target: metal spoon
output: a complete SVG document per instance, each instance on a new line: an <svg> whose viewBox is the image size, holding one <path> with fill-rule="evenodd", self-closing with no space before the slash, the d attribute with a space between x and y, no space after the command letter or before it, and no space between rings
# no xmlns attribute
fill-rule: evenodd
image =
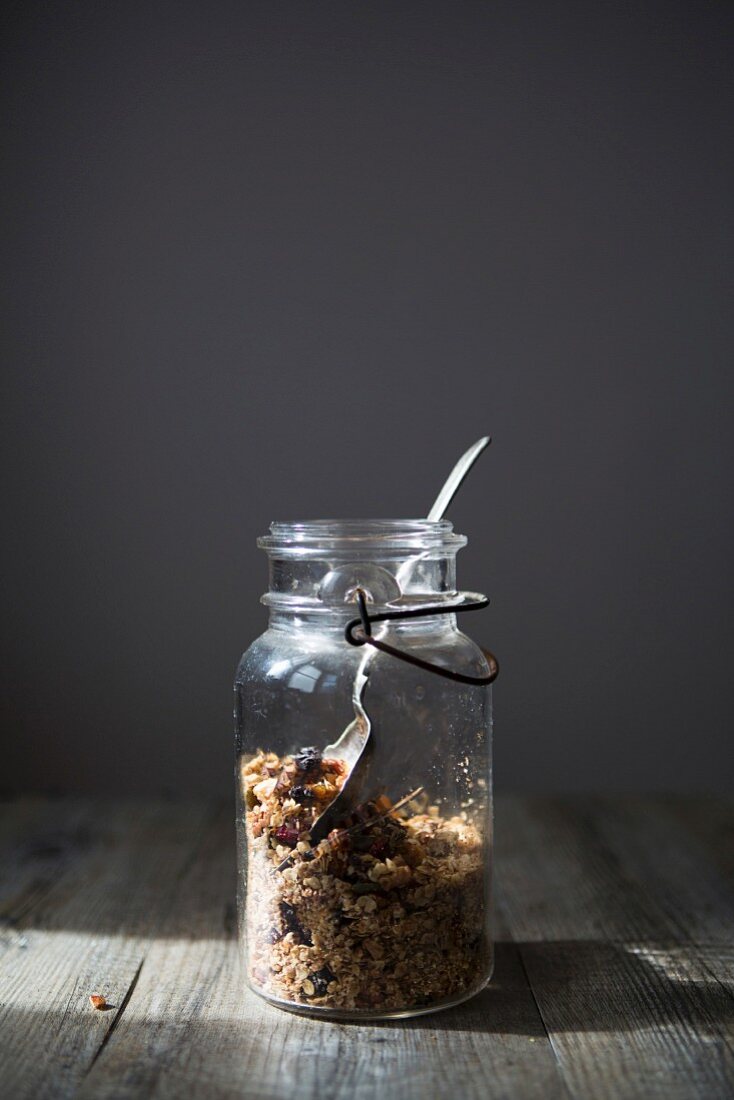
<svg viewBox="0 0 734 1100"><path fill-rule="evenodd" d="M443 486L427 516L429 521L435 522L443 518L448 507L463 481L481 453L491 442L491 437L486 436L481 438L469 448L456 464Z"/></svg>
<svg viewBox="0 0 734 1100"><path fill-rule="evenodd" d="M369 675L369 667L377 651L366 645L353 681L352 702L355 716L336 742L326 746L323 751L323 757L343 759L348 765L349 771L339 794L315 821L310 832L310 842L314 846L327 835L335 825L360 803L365 778L368 771L367 763L372 741L371 733L372 725L364 706L364 694ZM485 436L472 445L458 461L444 484L427 516L428 521L436 522L441 519L466 476L478 457L491 441L491 437ZM395 577L402 590L416 563L426 556L424 552L404 561ZM384 627L380 635L386 633Z"/></svg>

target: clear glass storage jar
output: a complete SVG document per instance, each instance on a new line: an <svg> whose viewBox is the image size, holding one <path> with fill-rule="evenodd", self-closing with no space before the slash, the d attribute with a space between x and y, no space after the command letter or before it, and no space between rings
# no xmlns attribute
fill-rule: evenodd
<svg viewBox="0 0 734 1100"><path fill-rule="evenodd" d="M369 613L458 606L454 558L466 541L445 519L275 523L259 542L270 560L269 626L240 659L235 686L239 931L251 989L282 1008L334 1018L382 1018L415 1015L459 1003L480 990L492 975L492 946L489 923L492 834L491 741L491 687L453 681L384 652L346 642L345 627L357 614L355 599L361 590ZM454 612L382 622L374 635L411 656L470 677L489 677L492 659L458 629ZM360 669L364 678L363 706L371 723L367 750L348 781L349 767L336 753L325 753L355 718L353 688ZM316 843L311 828L346 783L356 783L359 770L359 797Z"/></svg>

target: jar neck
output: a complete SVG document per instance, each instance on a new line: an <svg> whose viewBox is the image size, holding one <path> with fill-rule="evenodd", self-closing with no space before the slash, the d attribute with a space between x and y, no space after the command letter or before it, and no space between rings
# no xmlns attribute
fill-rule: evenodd
<svg viewBox="0 0 734 1100"><path fill-rule="evenodd" d="M329 613L308 611L298 611L292 608L271 606L269 612L269 629L309 633L314 632L332 634L335 638L343 639L347 624L358 616L358 609L356 603L347 607ZM434 636L441 633L453 633L458 629L456 615L443 613L439 615L395 621L376 625L373 630L386 631L395 636L409 636L413 638L424 635Z"/></svg>
<svg viewBox="0 0 734 1100"><path fill-rule="evenodd" d="M365 593L371 612L449 602L456 596L456 553L467 542L463 536L455 534L449 521L408 520L313 521L306 523L272 524L270 535L259 540L258 545L267 551L269 557L270 587L262 601L271 608L271 625L278 626L296 622L302 626L341 629L356 615L356 593L359 588ZM441 616L441 628L447 627L452 616ZM434 620L424 619L418 630Z"/></svg>

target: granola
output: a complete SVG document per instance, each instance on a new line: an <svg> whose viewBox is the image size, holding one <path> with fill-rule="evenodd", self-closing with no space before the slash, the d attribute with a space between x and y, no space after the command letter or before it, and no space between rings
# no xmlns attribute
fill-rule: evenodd
<svg viewBox="0 0 734 1100"><path fill-rule="evenodd" d="M399 810L384 796L366 804L314 848L307 840L312 824L340 791L348 770L343 760L322 758L316 749L305 749L291 757L262 752L240 764L248 861L248 884L245 917L249 980L265 996L299 1006L359 1014L407 1011L453 1001L477 988L487 968L486 903L482 834L465 814L445 819L426 797Z"/></svg>

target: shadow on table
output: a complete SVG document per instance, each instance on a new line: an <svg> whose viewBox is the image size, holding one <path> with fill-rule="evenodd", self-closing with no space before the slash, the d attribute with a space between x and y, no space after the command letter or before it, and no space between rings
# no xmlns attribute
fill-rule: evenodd
<svg viewBox="0 0 734 1100"><path fill-rule="evenodd" d="M381 1043L380 1028L404 1028L503 1033L545 1037L544 1023L554 1031L624 1032L642 1028L689 1027L698 1034L717 1034L734 1019L733 987L714 975L724 973L721 959L726 947L707 948L679 942L612 943L600 940L559 940L516 943L504 940L496 945L496 973L490 986L464 1005L432 1015L383 1024L361 1023ZM235 934L233 837L229 807L225 807L209 828L206 846L192 849L190 858L170 880L164 905L157 905L157 888L152 874L141 880L132 858L119 863L121 875L108 878L91 906L79 904L79 892L105 875L107 855L104 828L94 833L85 825L58 829L52 813L44 826L29 833L15 851L8 882L18 885L5 891L5 921L0 920L0 949L14 950L33 932L67 932L96 939L105 935L121 935L159 943L169 941L231 941Z"/></svg>
<svg viewBox="0 0 734 1100"><path fill-rule="evenodd" d="M287 1100L296 1095L307 1100L359 1094L362 1098L389 1096L477 1095L478 1079L491 1089L494 1074L501 1070L511 1095L521 1095L528 1080L536 1082L535 1095L555 1095L555 1059L538 1060L535 1055L550 1033L595 1032L610 1038L597 1041L612 1055L655 1075L656 1086L676 1092L680 1074L689 1072L686 1052L696 1046L715 1086L721 1058L727 1052L725 1031L734 1016L731 991L697 968L695 953L678 945L633 947L590 941L559 941L528 943L499 942L497 974L493 985L462 1006L413 1020L338 1024L290 1016L224 983L222 998L216 998L203 958L193 973L201 974L201 986L167 987L167 1001L143 974L130 999L130 1005L108 1030L80 994L74 1003L57 996L58 1011L44 1004L0 1007L0 1051L4 1052L4 1096L35 1097L53 1080L56 1095L71 1095L78 1080L93 1066L88 1095L94 1094L98 1074L104 1095L149 1096L165 1079L165 1095L228 1095ZM641 1041L626 1043L616 1037L636 1030ZM476 1035L497 1036L497 1041L477 1044ZM226 1090L209 1090L209 1076ZM405 1094L394 1090L399 1083L411 1082ZM31 981L27 993L38 998L38 989ZM538 1047L517 1040L538 1040ZM525 1066L535 1067L527 1078ZM274 1073L282 1083L275 1089Z"/></svg>
<svg viewBox="0 0 734 1100"><path fill-rule="evenodd" d="M545 1026L554 1031L586 1031L615 1032L686 1027L698 1035L718 1035L734 1022L734 986L718 979L706 968L707 953L713 966L722 949L704 949L681 943L614 944L606 941L571 941L499 942L496 946L496 971L489 986L463 1005L436 1014L404 1021L403 1026L444 1031L505 1032L545 1037Z"/></svg>
<svg viewBox="0 0 734 1100"><path fill-rule="evenodd" d="M0 894L0 936L38 931L96 936L130 936L150 939L227 940L233 936L236 924L235 899L236 890L235 839L231 806L212 804L209 821L203 820L198 834L191 830L179 841L177 830L183 810L170 822L168 803L160 803L163 835L152 826L139 831L134 844L127 845L119 812L111 826L100 806L98 820L90 821L90 803L47 800L35 820L0 853L4 877ZM135 819L135 805L131 803L130 818Z"/></svg>

